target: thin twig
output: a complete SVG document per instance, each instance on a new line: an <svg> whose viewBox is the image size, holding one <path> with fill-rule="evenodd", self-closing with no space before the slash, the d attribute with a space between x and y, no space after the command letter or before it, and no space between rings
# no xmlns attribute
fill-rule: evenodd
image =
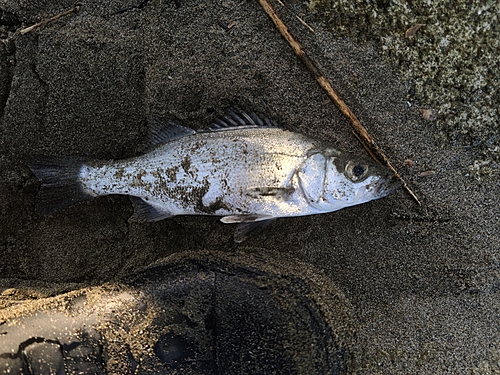
<svg viewBox="0 0 500 375"><path fill-rule="evenodd" d="M309 29L312 33L315 33L314 29L309 25L300 17L297 14L296 17L302 25Z"/></svg>
<svg viewBox="0 0 500 375"><path fill-rule="evenodd" d="M365 148L371 150L370 154L378 162L388 167L401 182L403 187L413 198L419 205L421 204L417 197L411 190L401 176L395 169L380 148L376 144L373 138L333 88L316 64L307 54L298 41L292 36L287 27L278 16L267 0L258 0L261 6L272 20L282 35L288 42L296 54L306 66L310 72L319 84L327 93L330 98L344 115L349 119L358 137Z"/></svg>
<svg viewBox="0 0 500 375"><path fill-rule="evenodd" d="M295 16L299 21L302 25L309 29L310 31L314 33L315 32L313 28L304 21L300 16L296 15ZM285 8L291 13L293 12L280 0L277 0L278 3Z"/></svg>
<svg viewBox="0 0 500 375"><path fill-rule="evenodd" d="M62 17L70 14L79 10L81 6L77 5L72 8L68 10L46 19L29 27L25 28L20 31L21 34L25 34L41 26L45 25L58 19Z"/></svg>
<svg viewBox="0 0 500 375"><path fill-rule="evenodd" d="M352 130L353 135L355 136L362 145L371 158L377 161L378 161L378 159L377 157L364 141L361 137L356 131Z"/></svg>

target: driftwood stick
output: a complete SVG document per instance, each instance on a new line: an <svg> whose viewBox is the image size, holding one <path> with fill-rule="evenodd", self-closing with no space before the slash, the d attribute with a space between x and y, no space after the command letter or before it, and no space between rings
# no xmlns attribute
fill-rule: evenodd
<svg viewBox="0 0 500 375"><path fill-rule="evenodd" d="M81 6L77 5L72 8L68 10L58 14L52 17L45 19L40 22L28 27L21 30L20 32L21 34L25 34L39 27L54 21L62 17L70 14L79 10L80 7Z"/></svg>
<svg viewBox="0 0 500 375"><path fill-rule="evenodd" d="M344 115L348 118L352 125L358 138L366 149L371 151L368 153L378 162L388 167L401 182L403 187L415 200L419 205L421 204L417 197L411 190L401 176L395 169L380 148L376 144L373 138L334 89L313 60L309 57L298 41L293 37L284 23L278 16L267 0L258 0L261 6L272 20L277 28L290 45L295 53L302 61L318 83L326 92L330 98Z"/></svg>

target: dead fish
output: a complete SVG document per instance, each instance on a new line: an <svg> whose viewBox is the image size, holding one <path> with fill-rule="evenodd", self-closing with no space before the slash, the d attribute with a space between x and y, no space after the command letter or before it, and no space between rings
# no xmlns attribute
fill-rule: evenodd
<svg viewBox="0 0 500 375"><path fill-rule="evenodd" d="M234 239L241 243L250 231L277 218L309 215L330 212L386 196L398 186L388 170L383 167L340 151L331 144L280 128L274 121L252 114L231 112L226 116L217 120L201 131L195 131L170 121L153 123L151 127L152 138L149 147L142 156L111 162L77 160L63 157L43 157L33 160L29 166L41 183L38 199L38 211L47 214L82 201L109 194L129 195L135 209L130 221L156 221L178 215L220 215L222 223L239 223Z"/></svg>

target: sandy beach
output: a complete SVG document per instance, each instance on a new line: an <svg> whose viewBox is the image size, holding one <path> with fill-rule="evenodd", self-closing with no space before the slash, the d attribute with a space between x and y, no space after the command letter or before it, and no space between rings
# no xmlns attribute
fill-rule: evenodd
<svg viewBox="0 0 500 375"><path fill-rule="evenodd" d="M178 7L174 1L107 1L88 0L76 12L22 35L19 30L75 6L72 2L4 1L2 6L0 58L0 292L1 324L23 308L73 291L126 283L130 276L155 262L169 262L188 253L195 259L237 259L237 263L264 269L267 262L275 263L280 275L326 281L345 304L355 334L346 341L347 359L345 372L359 374L500 374L500 179L492 161L487 173L479 173L478 161L485 161L484 149L447 128L438 120L426 118L419 109L431 106L421 100L410 101L412 82L384 57L379 43L335 32L322 10L310 10L302 4L290 4L289 10L273 3L282 18L423 203L419 206L402 189L383 199L328 214L278 220L240 245L232 242L234 227L220 223L217 217L179 217L152 223L128 223L133 208L126 196L103 197L45 217L34 211L39 183L26 164L35 155L66 155L88 159L120 159L138 155L147 141L149 119L166 117L193 129L201 129L232 106L254 110L276 120L287 129L328 141L356 155L366 155L347 121L320 88L256 1L181 1ZM314 298L330 330L335 331L336 319L329 305L338 301L319 289ZM313 34L294 17L304 11L303 19L315 29ZM308 274L299 275L296 262L305 265ZM484 68L499 75L499 63Z"/></svg>

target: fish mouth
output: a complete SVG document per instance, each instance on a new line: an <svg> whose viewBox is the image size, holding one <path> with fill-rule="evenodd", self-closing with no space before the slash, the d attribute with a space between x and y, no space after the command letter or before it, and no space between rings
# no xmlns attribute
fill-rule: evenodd
<svg viewBox="0 0 500 375"><path fill-rule="evenodd" d="M391 174L388 173L385 177L382 177L379 184L375 194L379 196L380 197L384 197L392 193L401 187L402 185L401 181L395 175Z"/></svg>

